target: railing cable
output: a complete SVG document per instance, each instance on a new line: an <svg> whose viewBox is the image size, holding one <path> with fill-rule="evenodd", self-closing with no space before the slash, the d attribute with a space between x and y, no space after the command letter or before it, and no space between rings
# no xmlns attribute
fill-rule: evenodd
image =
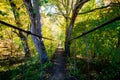
<svg viewBox="0 0 120 80"><path fill-rule="evenodd" d="M25 33L33 35L39 38L41 38L49 40L53 40L54 42L54 40L49 38L40 36L29 31L27 31L23 29L22 29L10 24L0 20L0 23L9 27L12 28L16 29Z"/></svg>
<svg viewBox="0 0 120 80"><path fill-rule="evenodd" d="M120 13L119 16L116 17L111 19L112 20L109 20L98 26L86 32L85 32L78 36L74 38L69 40L70 42L74 40L75 39L77 39L84 36L88 34L101 28L105 27L105 25L112 23L118 20L120 20Z"/></svg>

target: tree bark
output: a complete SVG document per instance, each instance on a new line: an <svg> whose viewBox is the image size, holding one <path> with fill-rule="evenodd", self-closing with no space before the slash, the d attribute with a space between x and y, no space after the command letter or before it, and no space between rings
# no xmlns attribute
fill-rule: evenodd
<svg viewBox="0 0 120 80"><path fill-rule="evenodd" d="M30 29L32 33L36 34L40 36L42 36L41 25L42 27L40 20L41 20L40 11L39 5L37 3L40 1L38 0L34 0L32 4L31 1L32 0L24 0L24 2L26 6L26 8L30 17L31 23L31 29ZM44 44L42 40L42 38L39 38L33 35L32 34L32 38L38 52L40 56L41 62L42 63L46 62L47 60L47 55L46 50Z"/></svg>
<svg viewBox="0 0 120 80"><path fill-rule="evenodd" d="M20 32L16 34L21 38L19 39L21 39L24 50L25 54L25 58L27 58L31 56L30 50L28 45L28 41L27 36L25 36L22 32L18 31Z"/></svg>
<svg viewBox="0 0 120 80"><path fill-rule="evenodd" d="M16 30L15 32L21 40L24 50L25 54L25 57L30 57L30 50L28 44L27 35L24 35L20 30L17 34ZM10 4L12 8L13 13L17 26L20 27L22 26L20 20L18 10L15 3L11 0L9 0Z"/></svg>
<svg viewBox="0 0 120 80"><path fill-rule="evenodd" d="M70 21L67 33L66 37L65 41L66 39L65 43L66 41L65 46L65 50L68 56L70 56L70 42L73 26L74 28L74 24L77 17L80 9L82 8L85 3L89 1L90 0L79 0L81 1L77 1L75 6L72 12L72 16Z"/></svg>

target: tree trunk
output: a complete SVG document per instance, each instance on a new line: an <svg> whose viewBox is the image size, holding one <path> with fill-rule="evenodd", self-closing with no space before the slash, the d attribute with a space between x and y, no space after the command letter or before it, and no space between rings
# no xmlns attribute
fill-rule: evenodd
<svg viewBox="0 0 120 80"><path fill-rule="evenodd" d="M40 36L42 36L41 25L42 27L40 20L41 20L40 11L39 5L37 3L40 1L38 0L34 0L32 3L31 0L24 0L24 2L26 6L28 13L30 17L31 23L31 29L30 30L31 32ZM42 40L42 38L38 38L38 37L32 35L32 38L37 50L39 54L41 59L41 63L43 63L47 61L47 55L46 50L44 44Z"/></svg>
<svg viewBox="0 0 120 80"><path fill-rule="evenodd" d="M68 56L70 56L70 42L73 26L74 28L74 24L77 17L80 9L82 8L85 3L89 1L90 0L79 0L81 1L77 1L75 6L72 12L72 16L70 22L67 33L66 37L65 41L66 39L65 43L66 42L65 46L65 50Z"/></svg>
<svg viewBox="0 0 120 80"><path fill-rule="evenodd" d="M65 34L66 32L65 41L65 52L67 56L70 56L70 51L69 53L70 49L69 51L70 47L69 49L70 41L69 44L67 38L68 40L68 34L69 24L69 20L67 16L66 21L66 30Z"/></svg>
<svg viewBox="0 0 120 80"><path fill-rule="evenodd" d="M28 44L27 36L26 36L21 32L19 30L19 34L18 35L20 38L21 39L24 50L25 54L25 58L27 58L31 56L30 51Z"/></svg>
<svg viewBox="0 0 120 80"><path fill-rule="evenodd" d="M30 50L28 44L27 35L24 35L20 30L18 33L15 31L14 31L18 36L21 40L24 50L25 54L25 57L30 57ZM12 8L13 13L17 26L20 27L22 26L20 20L18 10L15 3L11 0L9 0L10 4Z"/></svg>

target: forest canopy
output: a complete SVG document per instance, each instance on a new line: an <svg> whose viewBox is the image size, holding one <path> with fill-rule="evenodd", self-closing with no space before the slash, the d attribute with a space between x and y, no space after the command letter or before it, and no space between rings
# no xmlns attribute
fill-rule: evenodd
<svg viewBox="0 0 120 80"><path fill-rule="evenodd" d="M0 3L0 80L53 80L51 79L58 80L114 80L120 80L120 67L119 69L120 63L120 0L1 0ZM62 78L58 75L61 72ZM57 65L57 62L62 65Z"/></svg>

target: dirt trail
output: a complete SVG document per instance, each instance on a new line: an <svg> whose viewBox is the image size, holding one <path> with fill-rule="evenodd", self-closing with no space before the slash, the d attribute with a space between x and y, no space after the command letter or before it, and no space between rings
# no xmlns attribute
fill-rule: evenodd
<svg viewBox="0 0 120 80"><path fill-rule="evenodd" d="M57 50L55 54L54 63L53 70L53 74L51 78L49 79L52 80L68 80L67 77L66 64L66 60L64 51L61 45L61 41L58 46Z"/></svg>

